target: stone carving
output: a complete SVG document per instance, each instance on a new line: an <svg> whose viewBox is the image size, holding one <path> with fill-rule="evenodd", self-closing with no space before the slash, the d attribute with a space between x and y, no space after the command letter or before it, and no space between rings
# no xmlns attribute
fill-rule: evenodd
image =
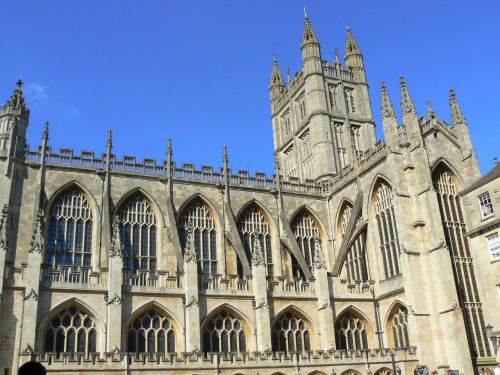
<svg viewBox="0 0 500 375"><path fill-rule="evenodd" d="M264 308L264 309L268 309L269 307L267 302L263 298L257 303L256 301L254 309L256 310Z"/></svg>
<svg viewBox="0 0 500 375"><path fill-rule="evenodd" d="M114 355L120 354L120 349L115 345L111 351L110 353Z"/></svg>
<svg viewBox="0 0 500 375"><path fill-rule="evenodd" d="M382 99L382 117L385 118L396 118L396 116L394 108L387 92L386 87L384 82L381 83Z"/></svg>
<svg viewBox="0 0 500 375"><path fill-rule="evenodd" d="M9 205L5 204L2 209L0 219L0 250L7 251L8 247L7 223L8 215L8 206Z"/></svg>
<svg viewBox="0 0 500 375"><path fill-rule="evenodd" d="M112 305L116 304L119 305L123 304L123 301L117 293L115 292L112 298L107 297L106 301L107 303L107 305Z"/></svg>
<svg viewBox="0 0 500 375"><path fill-rule="evenodd" d="M405 113L415 113L416 115L416 110L413 102L408 90L404 77L400 77L401 93L401 99L402 111Z"/></svg>
<svg viewBox="0 0 500 375"><path fill-rule="evenodd" d="M194 231L193 227L191 223L188 223L188 224L186 228L186 244L184 252L184 260L186 263L195 262L197 261L195 245Z"/></svg>
<svg viewBox="0 0 500 375"><path fill-rule="evenodd" d="M27 344L25 349L24 349L22 353L25 354L34 354L34 350L30 344Z"/></svg>
<svg viewBox="0 0 500 375"><path fill-rule="evenodd" d="M191 296L189 302L187 302L185 307L188 308L192 306L199 306L198 300L195 296Z"/></svg>
<svg viewBox="0 0 500 375"><path fill-rule="evenodd" d="M43 210L40 208L37 212L35 219L35 222L33 230L32 239L30 244L30 248L29 252L34 253L43 254L44 248L44 241L42 229Z"/></svg>
<svg viewBox="0 0 500 375"><path fill-rule="evenodd" d="M118 214L113 221L112 230L112 234L110 250L110 257L112 258L116 257L123 258L123 251L124 249L123 244L121 240L120 229L120 220L118 216Z"/></svg>
<svg viewBox="0 0 500 375"><path fill-rule="evenodd" d="M31 290L27 295L25 291L24 298L24 300L27 301L38 301L39 299L38 295L37 294L34 290L35 289L31 289Z"/></svg>
<svg viewBox="0 0 500 375"><path fill-rule="evenodd" d="M330 301L325 301L322 306L321 305L318 309L318 311L321 311L327 309L331 310L332 308Z"/></svg>
<svg viewBox="0 0 500 375"><path fill-rule="evenodd" d="M256 234L256 236L254 236L253 248L252 257L252 266L255 267L264 267L265 265L265 260L263 254L259 238Z"/></svg>
<svg viewBox="0 0 500 375"><path fill-rule="evenodd" d="M313 265L314 269L319 270L326 270L326 263L323 257L320 240L319 237L315 237L314 242L315 251L314 256L314 261Z"/></svg>

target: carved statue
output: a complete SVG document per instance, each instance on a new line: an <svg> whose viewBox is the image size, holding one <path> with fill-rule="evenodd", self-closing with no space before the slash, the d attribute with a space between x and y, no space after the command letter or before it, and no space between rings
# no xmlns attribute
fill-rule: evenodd
<svg viewBox="0 0 500 375"><path fill-rule="evenodd" d="M193 227L191 223L187 223L189 224L186 227L186 244L184 252L184 261L188 263L191 262L196 262L197 259L196 254L195 244L194 231Z"/></svg>
<svg viewBox="0 0 500 375"><path fill-rule="evenodd" d="M33 230L32 239L30 244L30 248L29 253L36 253L43 254L44 248L44 242L42 228L43 211L40 207L37 212L35 219L35 222Z"/></svg>
<svg viewBox="0 0 500 375"><path fill-rule="evenodd" d="M315 250L314 255L314 261L313 265L314 269L319 270L326 270L326 263L323 257L321 246L321 243L319 237L315 237L314 242L314 246Z"/></svg>
<svg viewBox="0 0 500 375"><path fill-rule="evenodd" d="M121 243L120 228L120 221L118 216L115 216L112 227L112 235L110 251L110 257L118 257L122 258L123 256L123 252L124 248L122 242Z"/></svg>
<svg viewBox="0 0 500 375"><path fill-rule="evenodd" d="M262 250L260 242L258 235L255 235L254 237L252 257L252 266L255 267L261 267L265 266L265 261Z"/></svg>

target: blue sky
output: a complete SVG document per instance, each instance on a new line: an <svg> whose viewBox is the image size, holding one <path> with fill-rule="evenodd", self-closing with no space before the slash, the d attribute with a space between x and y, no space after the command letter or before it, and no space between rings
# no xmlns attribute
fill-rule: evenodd
<svg viewBox="0 0 500 375"><path fill-rule="evenodd" d="M393 102L399 112L399 75L404 74L419 113L425 114L427 98L431 100L439 117L449 120L448 91L453 86L466 116L483 172L492 167L492 157L500 154L500 22L500 1L370 1L352 0L348 2L303 0L271 1L127 1L24 0L3 2L0 11L1 58L0 67L0 100L6 101L20 76L25 82L25 91L31 114L28 142L33 145L39 144L44 120L51 122L50 144L56 149L64 147L104 152L108 127L113 129L115 154L164 159L168 137L173 139L174 161L221 166L223 144L228 144L231 168L273 173L273 147L268 88L273 56L277 54L283 73L289 66L293 74L301 65L300 44L303 25L303 6L306 5L314 28L321 42L323 57L332 60L337 47L343 55L346 23L350 26L364 54L378 136L382 138L380 116L380 81L386 81Z"/></svg>

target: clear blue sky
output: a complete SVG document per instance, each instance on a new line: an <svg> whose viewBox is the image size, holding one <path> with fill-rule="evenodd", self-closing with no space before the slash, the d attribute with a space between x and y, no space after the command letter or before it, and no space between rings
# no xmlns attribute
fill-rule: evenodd
<svg viewBox="0 0 500 375"><path fill-rule="evenodd" d="M313 26L320 40L324 58L332 60L336 46L343 56L346 23L350 25L363 51L379 139L381 135L379 83L386 80L393 102L399 112L399 75L404 74L419 113L425 114L427 99L431 99L439 117L449 120L448 91L453 87L465 113L483 172L491 167L494 154L500 155L500 4L499 0L481 1L375 1L263 1L123 1L24 0L2 2L0 9L0 100L6 101L19 77L24 78L26 95L31 112L28 143L39 144L44 120L51 121L50 143L55 149L66 147L104 152L108 127L114 129L114 153L164 159L168 136L173 139L175 161L221 166L223 144L228 144L231 168L273 172L273 147L268 90L273 54L277 55L283 72L289 66L293 74L301 65L300 44L303 26L303 5L307 6Z"/></svg>

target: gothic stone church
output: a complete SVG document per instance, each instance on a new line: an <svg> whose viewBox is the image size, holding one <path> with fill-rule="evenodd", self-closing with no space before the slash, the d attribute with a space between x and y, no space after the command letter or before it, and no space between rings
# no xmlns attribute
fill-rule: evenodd
<svg viewBox="0 0 500 375"><path fill-rule="evenodd" d="M440 119L429 104L426 115L418 115L405 80L401 78L401 123L383 83L381 87L384 140L377 141L362 51L348 28L344 62L323 60L318 39L307 16L301 41L302 69L285 81L275 58L269 88L277 172L272 176L231 170L226 149L221 168L176 163L170 141L166 161L113 155L111 131L104 153L51 148L47 123L39 147L30 147L25 143L30 113L19 82L10 99L0 109L0 293L0 370L4 375L19 374L245 374L412 374L419 365L446 375L449 369L472 375L478 365L494 360L493 348L483 328L497 313L484 306L473 251L466 236L468 218L459 192L481 177L466 121L454 92L450 90L451 124Z"/></svg>

